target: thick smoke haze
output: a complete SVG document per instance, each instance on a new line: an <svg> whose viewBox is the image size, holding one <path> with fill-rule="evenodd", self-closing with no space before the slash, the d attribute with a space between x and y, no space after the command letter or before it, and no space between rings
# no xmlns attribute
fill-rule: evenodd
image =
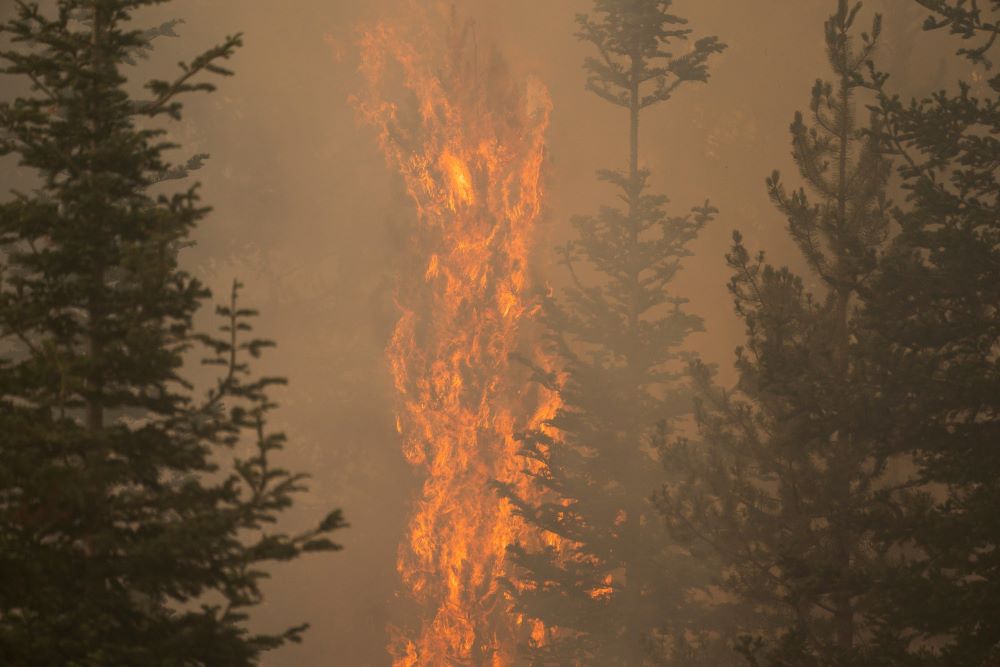
<svg viewBox="0 0 1000 667"><path fill-rule="evenodd" d="M291 527L315 522L330 507L341 507L352 527L335 535L343 552L308 557L275 569L263 605L254 615L255 627L272 629L307 620L312 626L303 643L267 655L266 666L388 665L386 628L398 612L395 555L420 476L404 462L394 426L393 393L383 353L397 315L392 296L396 265L406 248L405 228L415 212L377 146L373 131L359 122L349 98L359 90L357 30L402 8L403 0L297 0L288 4L247 0L178 0L135 17L144 26L179 17L178 38L157 38L151 59L136 65L141 74L168 76L178 60L189 58L231 33L244 32L245 45L230 63L236 76L218 82L218 93L187 99L184 121L169 128L181 147L177 161L199 152L212 156L196 174L204 201L214 208L185 257L189 267L221 296L235 277L247 284L246 303L260 309L259 332L278 342L261 369L289 377L276 426L288 432L290 443L280 462L311 473L311 490L285 519ZM795 111L806 109L814 80L828 72L822 38L823 22L837 5L831 0L676 0L674 10L689 19L697 36L717 35L729 48L712 62L710 82L681 88L673 100L644 115L639 161L653 173L652 190L670 196L669 212L680 214L708 200L721 211L694 244L675 289L705 321L705 332L691 337L691 347L719 367L721 383L731 383L733 351L745 333L733 312L724 257L734 229L742 230L749 249L767 248L771 262L796 266L800 259L765 191L764 178L776 168L797 184L787 129ZM581 64L590 49L575 38L574 15L591 10L590 0L460 0L456 10L475 21L478 44L500 51L518 74L537 77L549 88L554 107L548 134L545 215L537 236L535 276L557 286L565 280L550 248L570 237L569 217L613 203L611 190L595 184L594 170L625 166L625 114L586 92ZM924 15L909 2L866 1L863 24L878 10L887 22L878 61L894 73L893 85L905 95L928 93L959 67L943 37L939 51L907 48ZM3 19L12 13L12 2L2 3Z"/></svg>

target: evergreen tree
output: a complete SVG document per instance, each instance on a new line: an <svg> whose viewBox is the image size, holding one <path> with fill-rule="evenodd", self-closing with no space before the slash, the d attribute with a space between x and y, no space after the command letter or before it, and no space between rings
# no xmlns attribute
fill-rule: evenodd
<svg viewBox="0 0 1000 667"><path fill-rule="evenodd" d="M559 370L559 383L539 372L538 379L557 389L563 406L544 429L526 434L523 450L527 467L542 500L531 502L506 487L503 492L540 535L558 535L559 546L514 545L510 550L518 585L511 588L516 612L544 623L545 637L535 636L525 650L530 665L639 665L668 660L677 665L693 650L675 612L691 583L690 564L671 551L659 516L649 499L661 481L649 437L660 419L674 420L690 412L690 398L678 385L684 338L701 327L701 320L682 309L685 301L668 290L690 241L715 212L707 204L682 217L669 217L664 210L667 198L649 192L650 173L639 166L639 130L642 111L671 98L680 85L708 80L707 61L725 47L713 36L690 44L686 20L669 13L670 0L595 0L593 16L578 15L578 37L592 45L597 54L585 60L588 90L628 113L628 161L625 169L598 171L599 180L614 187L625 208L604 207L597 215L576 217L571 221L579 237L560 250L573 284L558 298L548 299L543 310L549 351Z"/></svg>
<svg viewBox="0 0 1000 667"><path fill-rule="evenodd" d="M714 387L707 365L691 365L697 391L697 440L666 440L662 450L667 469L686 472L684 481L664 488L660 504L676 535L711 547L724 564L726 590L753 606L756 616L745 620L743 650L754 664L795 667L897 663L869 661L867 647L875 636L884 639L886 651L907 637L890 637L874 584L883 578L889 563L889 532L902 491L891 441L892 423L885 420L884 370L872 332L857 311L866 304L888 230L888 206L884 193L891 170L877 136L855 118L858 98L866 86L863 75L880 33L880 18L876 16L870 33L851 34L861 5L841 0L825 26L825 43L834 81L817 81L812 91L810 124L798 113L791 126L792 153L806 187L788 191L776 172L766 181L770 197L785 219L819 293L811 294L798 274L766 263L763 252L751 257L737 232L727 261L734 273L729 284L738 314L746 324L747 344L737 350L738 383L732 392Z"/></svg>
<svg viewBox="0 0 1000 667"><path fill-rule="evenodd" d="M916 632L910 664L973 667L1000 664L1000 454L1000 185L1000 75L990 72L994 44L1000 31L1000 2L919 1L930 13L925 30L945 29L965 41L958 53L966 59L972 80L908 104L888 92L887 75L873 71L872 80L880 92L878 110L886 140L897 153L906 202L893 213L901 229L872 288L866 316L883 338L881 352L894 370L891 388L896 411L889 417L898 426L897 438L916 462L921 492L907 506L896 535L902 556L882 594L895 617L896 632Z"/></svg>
<svg viewBox="0 0 1000 667"><path fill-rule="evenodd" d="M129 28L131 15L156 0L58 0L53 13L22 1L3 29L14 44L1 54L4 73L29 79L31 94L0 105L0 154L17 156L21 167L38 175L38 193L17 193L0 207L0 577L0 663L11 665L255 665L261 652L298 639L305 625L272 634L251 634L245 626L248 609L261 602L262 564L295 558L306 551L336 549L325 535L344 524L336 510L315 527L294 535L267 529L303 488L303 476L273 466L271 456L283 447L283 435L268 430L269 388L282 380L252 375L249 362L271 343L251 337L249 320L256 314L236 304L237 284L229 304L217 310L222 319L219 335L196 334L191 320L209 292L178 265L178 254L195 224L207 214L193 187L172 195L151 195L149 186L179 172L165 161L164 152L173 147L152 124L160 117L180 118L182 94L214 89L200 74L230 74L221 64L241 43L236 35L184 65L177 80L149 82L150 99L136 100L129 96L121 67L146 50L155 34ZM203 399L196 395L182 361L207 349L206 364L218 366L222 376Z"/></svg>

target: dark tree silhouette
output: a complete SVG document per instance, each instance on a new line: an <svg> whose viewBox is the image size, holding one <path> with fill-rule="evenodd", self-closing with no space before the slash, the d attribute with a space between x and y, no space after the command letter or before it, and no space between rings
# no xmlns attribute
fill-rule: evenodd
<svg viewBox="0 0 1000 667"><path fill-rule="evenodd" d="M695 657L700 627L681 623L677 610L686 592L701 582L692 559L671 550L661 520L649 499L662 480L649 439L657 423L690 414L690 395L677 384L683 367L681 345L688 334L701 328L701 320L682 309L684 301L669 290L690 242L715 211L707 204L680 218L665 214L666 197L649 193L649 172L639 166L639 130L642 111L669 99L682 84L708 80L707 62L725 47L713 36L690 43L686 20L669 13L670 1L597 0L592 16L578 16L579 38L592 45L597 54L585 60L588 90L628 113L628 160L625 170L600 170L597 178L615 189L625 208L605 207L597 214L572 219L578 238L560 250L573 283L560 297L547 300L544 311L549 349L559 368L560 382L539 372L538 379L557 387L563 406L543 430L525 435L523 452L544 500L530 503L509 488L501 489L534 528L562 539L559 548L516 544L511 550L519 584L511 588L516 612L544 622L547 636L533 638L526 651L530 664L638 665L666 661L674 665Z"/></svg>
<svg viewBox="0 0 1000 667"><path fill-rule="evenodd" d="M897 425L899 444L907 448L917 466L920 492L894 526L903 556L882 594L895 616L894 632L917 633L905 664L974 666L1000 664L1000 525L996 515L1000 502L1000 279L1000 137L1000 77L990 68L1000 27L1000 2L919 1L930 13L924 26L927 31L945 30L963 41L958 54L964 57L970 81L960 80L926 98L905 103L889 91L891 81L873 67L871 80L880 93L877 109L886 140L896 154L906 200L893 214L902 229L886 256L866 314L883 338L881 352L894 369L891 388L896 411L887 417Z"/></svg>
<svg viewBox="0 0 1000 667"><path fill-rule="evenodd" d="M798 113L791 126L793 156L807 189L787 190L776 171L766 182L770 194L821 293L813 296L796 273L767 264L762 252L752 257L737 232L727 261L734 273L729 285L739 315L746 324L747 344L737 350L738 384L732 392L714 387L709 367L696 363L691 370L698 392L698 439L664 440L663 456L668 469L687 472L684 482L664 488L660 504L676 535L710 546L722 560L726 589L754 607L756 615L745 619L743 649L754 664L795 667L897 663L874 661L869 649L874 636L882 638L885 650L899 650L910 636L891 637L877 586L892 565L890 528L905 492L902 455L893 448L893 424L887 419L886 369L869 323L857 312L868 304L891 222L885 192L891 172L877 126L857 122L857 108L867 86L863 76L880 34L881 18L876 15L870 33L851 34L862 4L841 0L825 25L825 43L834 81L817 81L812 92L810 124Z"/></svg>
<svg viewBox="0 0 1000 667"><path fill-rule="evenodd" d="M29 79L31 94L0 105L1 151L38 176L39 190L0 204L0 568L0 662L7 665L255 665L261 652L298 639L305 625L271 634L251 634L246 627L247 610L261 601L262 564L336 547L325 535L345 524L336 510L317 526L295 535L268 528L303 488L303 476L272 466L272 455L283 447L284 437L267 429L267 415L274 407L267 390L282 379L254 376L248 363L272 343L251 337L249 321L256 313L237 305L237 284L227 305L217 309L222 321L218 335L198 334L191 319L210 294L178 265L178 255L195 224L207 214L193 187L172 195L151 195L150 185L181 173L165 161L163 152L173 147L152 124L160 117L180 118L182 94L213 89L202 74L230 75L222 65L242 42L237 34L186 64L175 81L150 81L148 99L137 101L126 92L122 67L149 49L149 40L166 30L131 30L131 13L158 2L151 0L60 0L50 12L23 1L3 28L13 45L1 54L4 73ZM188 382L183 358L200 354L222 375L202 399Z"/></svg>

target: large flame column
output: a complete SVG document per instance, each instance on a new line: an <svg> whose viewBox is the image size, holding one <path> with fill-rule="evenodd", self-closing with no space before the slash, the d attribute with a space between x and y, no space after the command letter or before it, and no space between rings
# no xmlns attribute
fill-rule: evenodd
<svg viewBox="0 0 1000 667"><path fill-rule="evenodd" d="M396 300L402 312L387 352L398 396L398 427L407 459L427 473L399 553L398 566L404 585L425 612L419 628L400 632L390 647L396 666L461 664L504 665L512 663L516 620L509 618L495 580L504 573L505 550L523 528L491 488L492 480L515 481L520 467L513 430L532 420L532 408L513 398L507 384L509 355L517 343L519 325L527 315L526 268L532 231L540 212L543 139L551 107L545 88L535 81L516 82L496 55L481 61L471 29L441 15L439 22L411 21L405 27L380 24L363 34L363 72L369 88L357 101L358 110L379 132L379 141L391 166L399 171L418 212L418 227L412 239L412 264L400 274Z"/></svg>

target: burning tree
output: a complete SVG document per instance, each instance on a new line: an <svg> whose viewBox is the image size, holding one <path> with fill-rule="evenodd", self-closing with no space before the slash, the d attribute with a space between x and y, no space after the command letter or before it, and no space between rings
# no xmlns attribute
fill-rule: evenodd
<svg viewBox="0 0 1000 667"><path fill-rule="evenodd" d="M386 352L398 394L398 426L407 459L426 474L397 563L405 587L423 610L418 629L397 630L391 648L396 665L463 664L511 664L516 647L517 620L508 613L496 579L505 572L506 550L522 529L509 504L499 499L489 485L494 478L515 484L519 467L514 433L543 409L544 399L528 406L508 389L508 361L529 311L527 268L532 231L541 210L541 173L550 103L545 89L536 81L517 82L496 52L480 60L471 23L460 23L452 11L450 18L437 14L403 25L376 24L362 39L363 72L370 86L356 102L362 116L377 128L381 146L391 166L398 170L419 214L408 262L400 271L397 300L401 315Z"/></svg>

